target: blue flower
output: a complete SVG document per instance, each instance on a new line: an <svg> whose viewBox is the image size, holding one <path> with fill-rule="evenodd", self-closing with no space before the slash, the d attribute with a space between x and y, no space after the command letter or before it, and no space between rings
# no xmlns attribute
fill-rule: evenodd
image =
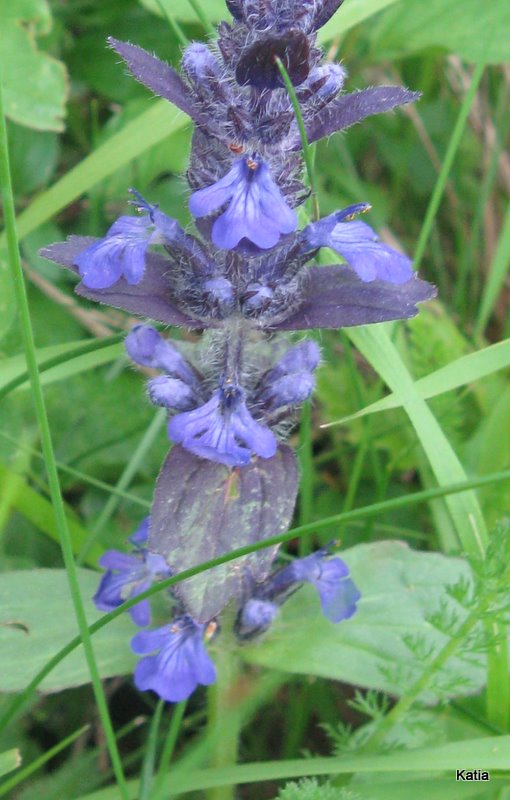
<svg viewBox="0 0 510 800"><path fill-rule="evenodd" d="M253 453L263 458L270 458L275 455L277 444L274 434L267 428L256 422L249 413L240 387L223 387L215 391L208 402L194 410L177 415L170 420L168 427L169 437L191 452L203 458L223 464L230 467L245 466L250 462Z"/></svg>
<svg viewBox="0 0 510 800"><path fill-rule="evenodd" d="M367 204L356 204L307 226L301 233L301 240L305 248L311 250L321 247L328 247L339 253L364 283L379 280L397 284L405 283L413 276L412 263L407 256L380 242L377 235L369 225L352 217L367 210L371 207Z"/></svg>
<svg viewBox="0 0 510 800"><path fill-rule="evenodd" d="M104 289L113 285L123 276L129 285L137 285L142 279L145 268L145 258L148 248L154 244L167 244L185 235L178 223L161 212L154 206L150 206L135 193L137 199L136 206L145 213L140 217L122 216L113 223L105 237L89 246L77 255L74 262L78 269L85 286L94 289Z"/></svg>
<svg viewBox="0 0 510 800"><path fill-rule="evenodd" d="M137 654L144 655L135 668L134 679L136 687L142 691L151 690L168 702L179 702L188 698L199 685L210 685L216 681L216 670L206 650L203 640L205 625L197 624L189 615L177 618L172 624L149 631L141 631L133 637L131 644L132 650Z"/></svg>
<svg viewBox="0 0 510 800"><path fill-rule="evenodd" d="M318 346L312 339L300 343L287 351L274 367L267 372L262 381L258 393L258 399L271 411L288 406L297 406L304 402L311 394L315 386L315 379L313 373L320 360L320 351Z"/></svg>
<svg viewBox="0 0 510 800"><path fill-rule="evenodd" d="M159 580L170 576L170 570L164 558L139 547L145 540L146 525L143 524L131 538L137 549L131 554L115 550L109 550L99 559L99 564L107 570L101 581L93 600L98 609L107 612L111 611L127 600L140 594L150 587L155 580ZM131 608L129 612L135 624L142 626L149 624L150 620L150 605L148 600L143 600Z"/></svg>
<svg viewBox="0 0 510 800"><path fill-rule="evenodd" d="M297 228L297 216L289 206L274 180L266 163L256 156L249 158L244 157L237 160L225 176L209 187L196 191L191 195L189 204L191 212L195 217L206 216L218 210L228 202L228 207L215 221L212 230L212 240L217 247L225 249L233 249L244 237L262 249L268 249L277 244L281 234L289 234Z"/></svg>
<svg viewBox="0 0 510 800"><path fill-rule="evenodd" d="M125 347L131 359L140 365L164 371L167 375L178 379L191 387L197 387L197 376L193 368L172 343L162 337L156 329L148 325L135 325L125 339Z"/></svg>
<svg viewBox="0 0 510 800"><path fill-rule="evenodd" d="M264 595L268 598L277 602L283 602L299 583L306 582L311 583L318 591L324 615L331 621L336 623L349 618L355 613L357 603L361 596L357 588L349 575L348 567L342 559L336 558L326 559L327 549L322 549L304 558L295 560L270 577Z"/></svg>
<svg viewBox="0 0 510 800"><path fill-rule="evenodd" d="M250 639L261 634L269 628L278 613L279 609L278 605L268 600L253 597L248 600L240 610L236 620L235 631L239 639L244 640Z"/></svg>

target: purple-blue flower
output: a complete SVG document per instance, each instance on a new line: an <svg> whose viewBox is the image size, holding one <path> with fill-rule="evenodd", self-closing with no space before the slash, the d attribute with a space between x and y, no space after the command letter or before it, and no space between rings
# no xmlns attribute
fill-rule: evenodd
<svg viewBox="0 0 510 800"><path fill-rule="evenodd" d="M300 343L287 351L284 355L264 377L258 392L258 400L263 403L271 411L287 406L297 406L303 403L311 394L315 386L315 379L313 373L320 360L320 351L318 346L312 339Z"/></svg>
<svg viewBox="0 0 510 800"><path fill-rule="evenodd" d="M248 410L241 389L237 387L223 387L215 391L208 402L192 411L181 413L171 419L168 426L169 437L191 452L203 458L223 464L230 467L245 466L250 462L253 453L263 458L271 458L275 454L277 446L276 438L270 430L255 421Z"/></svg>
<svg viewBox="0 0 510 800"><path fill-rule="evenodd" d="M250 639L261 634L269 628L277 615L279 610L279 606L271 601L253 597L248 600L240 610L236 620L235 629L236 635L243 640Z"/></svg>
<svg viewBox="0 0 510 800"><path fill-rule="evenodd" d="M296 584L307 582L312 584L318 591L324 615L331 621L336 623L349 618L355 613L357 603L361 596L357 588L349 575L349 569L343 560L338 557L327 559L327 549L322 549L304 558L295 560L290 564L284 567L268 579L267 588L264 593L271 600L285 599L294 589Z"/></svg>
<svg viewBox="0 0 510 800"><path fill-rule="evenodd" d="M148 325L135 325L125 339L125 347L131 359L140 365L164 371L167 375L176 378L192 387L197 386L197 376L193 368L185 358L171 342L161 336L156 329Z"/></svg>
<svg viewBox="0 0 510 800"><path fill-rule="evenodd" d="M170 569L162 556L150 552L139 546L145 542L148 529L148 520L145 520L130 540L135 544L136 550L131 554L115 550L106 551L99 561L100 566L104 567L107 571L103 576L93 600L98 609L107 612L111 611L127 600L140 594L150 587L153 582L170 576ZM150 605L147 599L141 601L131 608L129 612L135 624L142 626L148 625L150 621Z"/></svg>
<svg viewBox="0 0 510 800"><path fill-rule="evenodd" d="M137 200L136 207L144 213L140 217L122 216L113 223L105 237L86 248L74 259L85 286L94 289L105 289L116 283L121 277L125 278L128 284L137 285L141 281L145 268L145 258L148 248L155 244L169 244L176 239L185 235L176 220L168 217L154 206L148 204L134 191Z"/></svg>
<svg viewBox="0 0 510 800"><path fill-rule="evenodd" d="M273 178L267 165L260 157L254 156L239 158L225 176L210 186L192 193L189 203L191 213L196 217L208 216L228 203L228 207L215 221L212 230L212 240L217 247L224 249L233 249L244 237L262 249L268 249L277 244L281 235L290 233L297 228L297 216L288 204Z"/></svg>
<svg viewBox="0 0 510 800"><path fill-rule="evenodd" d="M132 649L136 654L144 655L135 668L134 679L136 687L141 691L152 690L167 702L179 702L187 699L199 685L210 685L216 681L216 671L204 645L204 635L205 625L195 623L190 616L186 615L176 619L173 623L153 630L140 632L133 637L131 644Z"/></svg>
<svg viewBox="0 0 510 800"><path fill-rule="evenodd" d="M328 247L339 253L364 282L380 280L396 284L406 283L413 275L412 262L407 256L380 242L378 236L369 225L352 217L369 209L368 204L356 204L307 226L301 233L301 239L305 247L311 250L321 247Z"/></svg>

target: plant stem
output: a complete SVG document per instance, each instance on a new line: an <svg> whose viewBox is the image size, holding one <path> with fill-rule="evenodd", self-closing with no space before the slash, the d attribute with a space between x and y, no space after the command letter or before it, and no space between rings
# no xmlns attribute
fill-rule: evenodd
<svg viewBox="0 0 510 800"><path fill-rule="evenodd" d="M208 691L208 732L211 744L209 766L213 768L220 767L229 767L235 765L237 761L239 735L242 723L239 695L240 663L236 653L233 637L227 638L231 620L223 620L223 626L221 648L216 649L215 660L217 671L217 681ZM235 800L235 785L210 788L207 794L207 800ZM228 724L224 723L228 716Z"/></svg>

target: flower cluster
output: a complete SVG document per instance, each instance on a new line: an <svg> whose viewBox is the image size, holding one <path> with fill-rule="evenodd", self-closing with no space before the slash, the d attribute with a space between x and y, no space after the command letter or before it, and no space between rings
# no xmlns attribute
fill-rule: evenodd
<svg viewBox="0 0 510 800"><path fill-rule="evenodd" d="M134 676L135 684L139 690L152 690L169 703L187 699L199 685L211 685L216 679L215 668L205 645L219 631L216 619L206 623L197 623L175 600L175 616L170 623L150 630L141 630L132 637L131 646L134 653L143 656L136 666ZM326 548L301 559L297 559L270 575L263 583L247 585L239 601L234 631L240 643L252 639L268 630L283 602L304 583L311 583L317 590L324 616L335 624L354 615L360 595L349 575L347 565L338 557L328 558L329 552ZM170 572L162 557L146 551L149 522L148 517L128 541L136 547L133 554L113 550L106 553L100 561L101 566L107 568L94 599L97 609L109 611L146 590L154 582L170 576ZM133 606L130 611L133 623L145 629L151 622L149 602L146 598Z"/></svg>
<svg viewBox="0 0 510 800"><path fill-rule="evenodd" d="M146 384L150 402L168 409L168 436L174 446L157 481L148 540L138 537L131 554L108 551L100 562L107 570L94 601L106 611L142 592L155 580L286 530L290 522L298 484L294 453L283 442L301 404L312 394L320 353L312 339L290 345L282 332L341 327L408 318L417 313L417 304L434 296L434 288L414 275L409 258L380 241L370 226L357 218L370 208L362 202L313 221L299 231L296 210L310 194L303 180L300 130L292 104L297 98L308 142L315 142L375 114L418 99L416 93L400 87L373 87L353 93L342 92L347 73L342 65L325 62L316 40L318 30L337 10L343 0L226 0L233 22L220 24L215 42L190 44L182 55L181 74L134 44L108 40L137 80L187 114L195 126L187 176L194 230L187 230L131 188L136 216L120 216L101 239L77 236L43 249L42 254L78 274L77 294L162 324L203 332L201 343L174 345L149 324L136 325L126 339L127 353L135 363L156 371ZM336 623L353 614L359 596L343 562L321 551L270 574L277 547L240 559L236 571L211 570L180 587L177 616L170 625L134 636L132 649L143 656L134 675L137 685L171 701L186 698L196 685L212 683L215 671L203 645L219 612L232 599L239 607L235 631L246 640L267 629L285 598L303 581L316 586L325 615ZM345 262L319 267L314 261L321 247L335 251ZM134 605L132 617L140 626L149 623L148 604ZM283 68L295 90L291 98L282 77Z"/></svg>

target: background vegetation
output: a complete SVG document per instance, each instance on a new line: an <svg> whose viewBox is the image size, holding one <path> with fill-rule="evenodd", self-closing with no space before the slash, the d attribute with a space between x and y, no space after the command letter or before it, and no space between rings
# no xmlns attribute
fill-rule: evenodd
<svg viewBox="0 0 510 800"><path fill-rule="evenodd" d="M72 277L37 256L38 248L71 232L100 236L124 209L129 185L187 225L184 182L190 131L185 117L129 78L105 43L106 35L131 41L178 65L181 47L174 22L190 40L207 34L191 0L20 0L0 5L0 53L22 259L55 459L37 422L22 342L28 321L18 312L4 234L0 240L0 754L0 795L26 800L138 798L156 800L186 792L219 800L233 796L216 785L240 783L239 798L306 800L411 797L510 799L510 699L507 649L510 485L510 155L510 6L503 0L348 0L320 35L330 58L346 62L349 89L391 82L423 91L422 101L395 114L376 117L318 146L316 156L322 213L362 200L374 205L370 221L387 241L415 254L423 276L437 284L439 297L410 322L320 334L323 357L317 394L294 438L302 464L301 494L287 552L305 554L317 545L338 538L363 598L358 615L336 627L321 619L313 593L297 592L264 642L241 650L246 672L234 687L222 735L242 724L239 763L222 765L211 754L217 734L205 727L204 694L198 692L187 704L169 708L132 688L129 618L98 615L90 600L98 583L97 559L106 548L119 547L147 513L156 476L168 446L163 419L145 400L142 377L128 365L121 338L135 320L74 298ZM455 768L491 770L491 783L456 784ZM200 7L208 25L225 16L222 0L205 0ZM58 488L51 474L56 463L64 504L52 509ZM86 647L78 646L77 607ZM91 644L83 630L93 624Z"/></svg>

